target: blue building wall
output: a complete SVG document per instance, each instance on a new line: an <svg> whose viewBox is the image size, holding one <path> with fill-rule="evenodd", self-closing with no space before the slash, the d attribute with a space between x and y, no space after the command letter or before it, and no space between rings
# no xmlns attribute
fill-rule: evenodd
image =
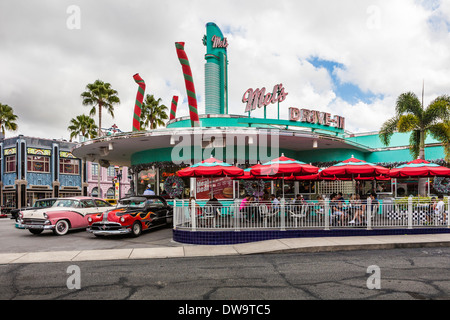
<svg viewBox="0 0 450 320"><path fill-rule="evenodd" d="M76 144L65 141L44 139L29 137L21 136L0 140L1 154L0 172L2 185L0 197L2 204L9 203L14 203L17 207L21 207L31 204L38 198L52 196L81 195L83 191L82 174L82 161L73 157L71 153L71 148ZM33 171L28 172L28 156L36 156L48 158L48 172L39 172ZM79 169L77 174L66 174L60 173L60 158L72 159L77 163ZM6 158L13 155L16 157L16 172L6 172Z"/></svg>

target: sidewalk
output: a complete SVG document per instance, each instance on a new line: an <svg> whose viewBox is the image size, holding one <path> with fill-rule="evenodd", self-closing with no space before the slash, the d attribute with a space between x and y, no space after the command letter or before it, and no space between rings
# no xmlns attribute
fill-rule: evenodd
<svg viewBox="0 0 450 320"><path fill-rule="evenodd" d="M441 234L402 235L390 236L367 236L308 238L281 239L230 245L205 246L201 245L183 245L175 247L143 248L96 250L64 251L17 253L0 253L0 264L42 263L49 262L73 262L102 260L180 258L210 256L241 255L258 254L283 253L326 252L348 250L373 250L382 249L450 246L450 234Z"/></svg>

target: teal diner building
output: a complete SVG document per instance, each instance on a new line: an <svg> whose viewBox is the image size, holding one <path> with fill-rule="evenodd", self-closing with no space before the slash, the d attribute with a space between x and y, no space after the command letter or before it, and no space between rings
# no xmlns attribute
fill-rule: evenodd
<svg viewBox="0 0 450 320"><path fill-rule="evenodd" d="M412 160L409 150L409 134L395 133L388 146L383 145L377 132L352 133L345 130L345 118L317 110L300 109L282 104L281 108L289 108L289 119L254 118L251 112L257 108L278 108L290 92L280 84L273 84L274 88L251 88L243 93L242 101L228 101L228 61L227 52L228 42L216 24L208 22L203 40L206 49L205 60L205 114L199 114L200 127L192 127L190 117L177 117L167 123L166 127L145 131L119 133L94 139L77 144L72 150L73 156L86 161L98 162L101 166L128 166L133 178L131 188L133 194L141 194L149 183L157 194L177 203L194 195L198 201L208 199L213 188L220 201L235 201L256 188L254 182L234 180L230 178L204 179L200 178L178 178L175 173L180 169L213 156L220 160L244 168L276 158L282 155L324 168L352 157L389 167L394 167ZM284 181L286 201L301 193L306 200L315 200L317 195L328 195L334 192L341 192L347 197L354 193L356 181ZM238 239L224 233L233 231L222 231L219 237L215 231L202 231L201 239L190 230L174 228L174 238L184 242L213 244L249 241L289 236L301 236L272 231L256 237L245 235ZM418 179L393 180L387 181L366 181L360 190L365 193L375 189L379 199L393 199L418 193ZM425 152L426 160L442 164L444 156L442 144L427 136ZM271 181L257 182L266 194L281 194L281 181ZM426 185L428 194L447 194L448 190L439 181L439 188L435 187L435 182L431 178ZM241 114L228 114L228 103L242 103L246 110Z"/></svg>

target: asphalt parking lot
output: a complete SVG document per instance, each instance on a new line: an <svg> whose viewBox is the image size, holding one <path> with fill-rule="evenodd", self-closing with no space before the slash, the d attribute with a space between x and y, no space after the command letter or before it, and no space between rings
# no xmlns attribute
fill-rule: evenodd
<svg viewBox="0 0 450 320"><path fill-rule="evenodd" d="M144 232L140 237L136 238L126 235L106 237L97 237L83 230L77 230L71 231L65 236L55 236L52 231L45 231L38 235L31 234L28 230L15 228L15 220L8 218L2 218L0 221L0 253L27 252L69 251L74 250L114 249L141 248L175 247L183 245L172 240L172 229L163 227Z"/></svg>

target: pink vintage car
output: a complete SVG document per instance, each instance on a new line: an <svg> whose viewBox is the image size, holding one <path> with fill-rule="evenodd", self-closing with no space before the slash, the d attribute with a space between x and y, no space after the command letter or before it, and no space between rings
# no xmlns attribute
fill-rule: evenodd
<svg viewBox="0 0 450 320"><path fill-rule="evenodd" d="M32 234L39 234L45 230L53 230L54 234L59 235L65 235L69 230L74 229L86 228L88 226L87 217L92 214L97 214L114 208L109 203L101 199L88 197L71 197L69 198L61 198L56 201L52 207L32 210L24 210L19 212L19 219L18 223L20 228L28 229Z"/></svg>

